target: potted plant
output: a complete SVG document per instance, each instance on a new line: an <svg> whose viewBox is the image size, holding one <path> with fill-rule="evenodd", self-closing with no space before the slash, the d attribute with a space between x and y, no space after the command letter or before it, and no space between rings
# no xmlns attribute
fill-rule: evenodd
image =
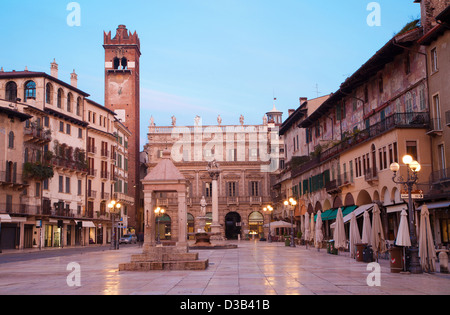
<svg viewBox="0 0 450 315"><path fill-rule="evenodd" d="M284 236L285 240L285 245L286 247L290 246L290 237L287 235Z"/></svg>

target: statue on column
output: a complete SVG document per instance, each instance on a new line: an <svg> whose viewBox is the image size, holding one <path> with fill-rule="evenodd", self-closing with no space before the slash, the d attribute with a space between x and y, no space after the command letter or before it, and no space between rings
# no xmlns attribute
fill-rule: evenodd
<svg viewBox="0 0 450 315"><path fill-rule="evenodd" d="M202 216L206 216L206 209L207 203L205 197L206 196L202 196L202 198L200 204L201 208L201 212Z"/></svg>
<svg viewBox="0 0 450 315"><path fill-rule="evenodd" d="M201 121L201 117L198 115L197 115L194 120L195 122L195 126L198 127L199 126Z"/></svg>

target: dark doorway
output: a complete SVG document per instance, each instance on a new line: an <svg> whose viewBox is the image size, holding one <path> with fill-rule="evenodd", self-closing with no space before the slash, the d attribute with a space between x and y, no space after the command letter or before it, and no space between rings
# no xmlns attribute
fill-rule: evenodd
<svg viewBox="0 0 450 315"><path fill-rule="evenodd" d="M7 250L8 249L16 249L18 246L18 239L19 229L16 224L2 224L1 229L1 249Z"/></svg>
<svg viewBox="0 0 450 315"><path fill-rule="evenodd" d="M33 225L25 225L24 234L24 248L32 248L33 246Z"/></svg>
<svg viewBox="0 0 450 315"><path fill-rule="evenodd" d="M238 235L240 235L241 231L241 216L236 212L231 212L226 215L225 220L225 235L228 240L234 240L238 239Z"/></svg>

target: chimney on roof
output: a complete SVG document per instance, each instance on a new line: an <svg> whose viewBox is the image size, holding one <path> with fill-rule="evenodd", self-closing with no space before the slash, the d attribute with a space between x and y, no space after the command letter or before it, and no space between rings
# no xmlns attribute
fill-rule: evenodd
<svg viewBox="0 0 450 315"><path fill-rule="evenodd" d="M77 78L77 73L76 75L75 70L74 68L73 73L71 73L71 85L76 88L77 88L77 83L78 79Z"/></svg>
<svg viewBox="0 0 450 315"><path fill-rule="evenodd" d="M300 97L299 101L300 99L300 105L304 104L303 103L307 102L308 98L306 97Z"/></svg>
<svg viewBox="0 0 450 315"><path fill-rule="evenodd" d="M288 109L288 116L291 116L295 111L295 109Z"/></svg>
<svg viewBox="0 0 450 315"><path fill-rule="evenodd" d="M58 79L58 63L57 65L55 58L54 60L51 64L51 76L57 79Z"/></svg>
<svg viewBox="0 0 450 315"><path fill-rule="evenodd" d="M3 66L2 68L1 66L0 72L4 72Z"/></svg>

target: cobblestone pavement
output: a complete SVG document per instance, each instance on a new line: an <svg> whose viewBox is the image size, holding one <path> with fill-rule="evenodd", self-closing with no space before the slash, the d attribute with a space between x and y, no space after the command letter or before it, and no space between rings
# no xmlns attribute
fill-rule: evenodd
<svg viewBox="0 0 450 315"><path fill-rule="evenodd" d="M2 263L0 267L0 294L7 295L156 295L340 295L450 295L450 276L438 273L416 275L391 273L388 260L380 260L381 271L378 278L372 276L375 269L367 270L368 264L354 261L346 255L335 256L328 254L323 248L319 253L316 249L299 246L295 248L285 247L283 243L248 242L242 241L237 249L198 251L201 259L209 259L210 265L206 271L163 271L141 272L118 272L119 263L130 262L130 255L141 253L141 248L122 246L119 251L75 252L71 255L43 257L35 259ZM367 281L368 277L373 280L380 279L380 286L369 286ZM73 273L78 269L72 269L71 263L76 263L80 268L80 274ZM81 283L75 283L78 274Z"/></svg>

